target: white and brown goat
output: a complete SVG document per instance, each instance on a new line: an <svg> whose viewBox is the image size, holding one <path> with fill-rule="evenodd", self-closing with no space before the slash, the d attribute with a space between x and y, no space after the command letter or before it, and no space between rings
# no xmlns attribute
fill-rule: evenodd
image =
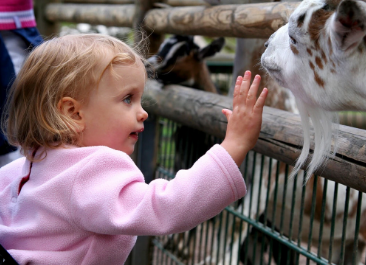
<svg viewBox="0 0 366 265"><path fill-rule="evenodd" d="M315 148L313 158L308 169L306 181L312 176L313 171L317 169L328 155L335 152L335 148L331 151L332 129L332 121L337 121L337 113L331 111L351 109L365 110L366 90L364 86L366 58L365 52L366 46L365 30L366 14L366 5L364 1L336 1L304 0L291 16L288 23L273 34L266 44L266 50L261 57L261 64L274 79L281 85L290 89L294 94L301 117L305 131L304 147L301 155L291 176L295 175L307 158L309 152L310 142L309 131L311 118L315 131ZM352 264L354 257L357 265L360 260L360 254L364 250L366 235L366 214L365 195L361 194L364 202L360 206L358 202L358 192L350 189L350 199L347 213L344 202L348 187L338 184L338 198L334 198L335 182L328 181L327 191L324 190L325 180L319 177L316 182L311 178L305 187L307 192L302 219L303 225L300 232L297 227L293 227L292 239L299 238L305 242L309 239L311 215L311 199L314 185L317 184L315 211L313 217L312 240L311 244L317 246L319 241L319 232L322 222L323 228L323 241L320 255L325 258L337 263L341 262L343 215L347 216L347 227L345 237L345 252L343 258L343 264ZM286 181L294 183L294 179L282 175L280 183L277 187L278 197L277 204L273 205L274 196L272 183L268 205L264 206L267 182L273 182L274 176L267 176L259 193L265 194L255 203L260 204L259 216L267 206L269 219L274 209L281 209L284 204L286 209L291 203L293 193L292 189L285 191L282 184ZM289 236L290 209L269 220L278 228L283 221L284 234ZM339 232L334 234L333 241L330 241L331 227L330 217L333 213L333 204L335 204L335 230ZM361 214L360 219L361 226L359 234L355 235L355 224L357 219L356 210L359 205ZM325 212L322 221L319 213L322 208L321 198L327 198L324 204ZM295 215L301 210L300 201L296 196L295 203ZM357 256L351 256L355 253L353 243L355 237L359 240ZM299 181L294 185L301 189L303 182ZM293 224L298 225L300 220L296 217ZM333 248L331 257L329 253L330 244ZM257 264L258 256L252 263ZM249 238L251 243L254 243L253 238ZM294 264L291 260L288 264Z"/></svg>
<svg viewBox="0 0 366 265"><path fill-rule="evenodd" d="M332 129L337 120L337 110L366 110L366 36L366 2L362 0L303 0L290 17L288 23L275 32L266 43L266 49L261 58L261 63L271 77L281 85L291 90L296 99L304 130L304 143L302 152L296 164L294 174L302 166L308 157L310 145L310 127L312 122L315 133L315 147L312 159L308 168L308 177L329 157L334 156L336 151L336 130ZM332 138L335 142L332 149Z"/></svg>

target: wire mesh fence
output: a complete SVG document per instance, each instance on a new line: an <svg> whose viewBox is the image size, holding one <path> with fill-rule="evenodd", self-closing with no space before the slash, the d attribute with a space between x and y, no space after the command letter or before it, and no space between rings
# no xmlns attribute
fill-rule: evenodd
<svg viewBox="0 0 366 265"><path fill-rule="evenodd" d="M287 178L292 167L281 162L251 151L240 168L247 184L248 193L243 199L226 208L222 213L192 230L184 233L153 238L153 247L152 264L317 264L365 264L365 242L366 210L365 195L361 192L315 175L304 185L304 171L291 179ZM166 119L161 119L158 161L155 177L169 179L174 177L176 170L188 168L215 143L219 143L221 140L196 130L175 123Z"/></svg>

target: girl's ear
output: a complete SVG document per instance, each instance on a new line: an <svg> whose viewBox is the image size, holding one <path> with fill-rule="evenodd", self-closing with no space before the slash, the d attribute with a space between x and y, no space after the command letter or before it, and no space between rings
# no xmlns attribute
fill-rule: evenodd
<svg viewBox="0 0 366 265"><path fill-rule="evenodd" d="M85 127L83 116L80 112L81 106L80 102L70 97L64 97L58 102L57 107L62 114L67 117L71 119L76 126L76 128L73 128L79 133L83 131Z"/></svg>

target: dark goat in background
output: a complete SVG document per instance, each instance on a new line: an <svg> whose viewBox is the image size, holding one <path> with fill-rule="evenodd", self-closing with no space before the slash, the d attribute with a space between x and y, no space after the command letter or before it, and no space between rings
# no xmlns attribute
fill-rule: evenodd
<svg viewBox="0 0 366 265"><path fill-rule="evenodd" d="M157 53L148 59L149 64L148 69L152 69L158 81L165 85L172 84L178 84L214 93L219 93L211 78L210 73L205 61L206 58L213 56L222 49L225 43L225 38L219 38L214 40L205 47L201 48L194 42L193 36L189 36L173 35L162 43Z"/></svg>
<svg viewBox="0 0 366 265"><path fill-rule="evenodd" d="M225 43L225 39L221 37L214 40L206 46L201 49L194 41L194 36L173 35L162 43L157 53L149 58L147 68L150 77L154 77L158 82L164 85L173 84L185 85L189 87L214 93L219 93L211 78L205 59L214 55L222 49ZM179 126L175 133L175 142L176 146L175 159L175 163L174 167L175 171L190 167L192 162L195 161L205 153L215 142L213 138L205 133L189 127L183 126ZM188 155L191 159L183 159Z"/></svg>
<svg viewBox="0 0 366 265"><path fill-rule="evenodd" d="M240 253L240 261L244 264L249 265L264 264L268 262L264 262L263 255L268 253L268 248L271 244L272 249L272 253L271 257L266 258L273 258L276 264L280 265L295 264L296 260L296 252L291 250L290 248L274 239L273 238L271 243L271 238L256 228L252 227L248 235L245 239L241 246ZM269 219L266 219L264 214L261 214L258 221L268 227L272 227L272 224ZM275 231L279 232L275 226L274 228Z"/></svg>

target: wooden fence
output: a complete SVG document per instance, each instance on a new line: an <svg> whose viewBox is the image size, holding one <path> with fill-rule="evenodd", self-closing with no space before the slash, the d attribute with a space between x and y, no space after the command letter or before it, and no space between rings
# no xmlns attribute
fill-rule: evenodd
<svg viewBox="0 0 366 265"><path fill-rule="evenodd" d="M153 113L159 116L165 117L183 124L209 133L221 138L225 137L226 121L221 112L222 108L232 108L232 99L227 97L178 86L170 85L169 89L161 90L147 90L145 93L145 108L149 113ZM301 151L303 138L300 117L295 114L273 108L265 107L263 115L263 121L260 136L254 150L260 153L291 165L294 164ZM366 157L365 147L366 139L366 131L351 127L340 125L339 136L340 145L337 154L334 159L330 159L322 168L318 170L317 174L366 193L366 169L365 165Z"/></svg>

